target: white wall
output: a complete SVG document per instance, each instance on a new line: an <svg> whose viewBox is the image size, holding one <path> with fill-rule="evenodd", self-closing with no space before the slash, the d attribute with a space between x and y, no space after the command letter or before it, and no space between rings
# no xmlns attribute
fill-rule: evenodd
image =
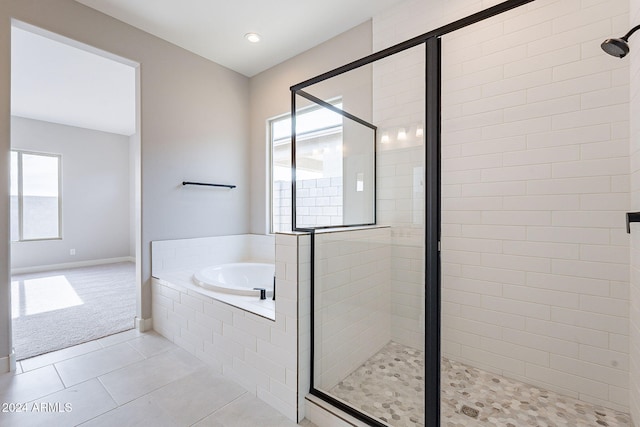
<svg viewBox="0 0 640 427"><path fill-rule="evenodd" d="M629 404L631 416L635 425L640 425L640 226L633 223L631 227L630 252L631 256L630 299L630 337L629 342L630 364L629 374L630 382ZM630 120L630 130L631 202L630 211L640 211L640 120ZM627 60L630 64L630 117L636 118L640 116L640 45L637 33L630 40L631 52ZM640 22L640 0L630 0L630 21L627 28L631 28Z"/></svg>
<svg viewBox="0 0 640 427"><path fill-rule="evenodd" d="M246 77L100 13L71 0L32 1L10 0L0 4L0 65L0 152L6 161L0 162L0 198L6 209L0 209L0 241L7 242L8 182L10 67L10 19L14 18L140 63L141 122L142 254L140 258L142 274L141 306L137 315L143 318L151 318L150 259L150 241L155 240L246 233L249 227L250 170L245 166L249 155L249 85ZM0 282L1 300L6 302L0 309L0 357L9 354L9 323L8 248L8 243L0 248L0 271L7 272ZM236 184L238 188L231 190L181 187L182 180L197 180Z"/></svg>
<svg viewBox="0 0 640 427"><path fill-rule="evenodd" d="M97 260L130 256L130 183L132 179L129 163L129 137L18 117L11 117L11 142L14 149L57 154L61 154L62 184L62 239L11 243L11 269ZM72 247L77 253L73 256L69 254Z"/></svg>
<svg viewBox="0 0 640 427"><path fill-rule="evenodd" d="M599 48L602 39L628 31L628 1L538 0L526 6L461 31L443 37L443 174L442 251L443 267L443 349L446 356L592 402L623 410L628 408L628 289L629 275L628 238L624 229L624 212L629 209L628 108L628 63L605 55ZM493 1L458 2L410 1L373 20L376 46L389 45L497 3Z"/></svg>

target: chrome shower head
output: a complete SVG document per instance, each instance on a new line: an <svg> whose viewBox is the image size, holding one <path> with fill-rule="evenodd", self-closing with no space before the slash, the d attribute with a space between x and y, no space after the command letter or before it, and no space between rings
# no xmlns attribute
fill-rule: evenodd
<svg viewBox="0 0 640 427"><path fill-rule="evenodd" d="M628 54L630 50L628 43L628 38L636 31L640 29L640 25L637 25L621 38L613 38L607 39L601 43L601 48L608 54L620 58L622 58Z"/></svg>
<svg viewBox="0 0 640 427"><path fill-rule="evenodd" d="M607 39L600 45L603 51L610 55L620 58L622 58L628 54L630 49L628 44L626 40L622 38L613 38Z"/></svg>

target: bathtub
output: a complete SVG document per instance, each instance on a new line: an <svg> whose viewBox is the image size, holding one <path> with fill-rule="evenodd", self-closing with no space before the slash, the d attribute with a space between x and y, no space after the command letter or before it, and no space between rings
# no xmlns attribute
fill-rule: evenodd
<svg viewBox="0 0 640 427"><path fill-rule="evenodd" d="M206 267L199 270L193 275L193 279L194 283L201 287L212 291L236 295L260 297L260 291L253 288L262 288L266 290L266 296L270 298L273 296L273 291L275 268L275 264L263 263L239 262L241 263L229 263Z"/></svg>

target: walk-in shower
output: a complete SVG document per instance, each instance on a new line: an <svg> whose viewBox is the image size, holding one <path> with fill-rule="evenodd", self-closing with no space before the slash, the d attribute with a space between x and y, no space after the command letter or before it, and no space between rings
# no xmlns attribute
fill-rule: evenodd
<svg viewBox="0 0 640 427"><path fill-rule="evenodd" d="M296 85L292 87L292 182L294 231L311 233L311 393L371 425L409 426L440 425L440 198L441 36L530 2L530 0L505 2ZM309 146L304 126L295 119L324 108L328 116L340 117L343 132L338 146ZM337 152L341 154L337 170L326 165L324 161ZM338 214L336 218L321 218L324 213Z"/></svg>
<svg viewBox="0 0 640 427"><path fill-rule="evenodd" d="M319 81L293 91L292 108L301 119L294 124L293 165L294 222L296 230L311 232L313 258L312 303L312 392L340 407L354 411L372 425L424 425L424 332L425 143L425 112L424 89L425 48L421 45L325 80ZM332 123L341 122L340 144L322 145L305 135L306 121L312 111ZM398 71L406 67L422 69L421 76L409 82L403 81ZM326 212L335 215L327 219Z"/></svg>

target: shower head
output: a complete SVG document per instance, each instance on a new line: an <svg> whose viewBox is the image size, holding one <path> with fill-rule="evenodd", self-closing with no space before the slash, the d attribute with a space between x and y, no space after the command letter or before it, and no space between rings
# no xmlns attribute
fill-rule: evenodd
<svg viewBox="0 0 640 427"><path fill-rule="evenodd" d="M613 38L607 39L601 43L601 48L608 54L620 58L622 58L628 54L630 50L628 43L628 38L635 32L640 29L640 25L637 25L621 38Z"/></svg>
<svg viewBox="0 0 640 427"><path fill-rule="evenodd" d="M619 58L623 58L625 56L629 53L629 46L626 39L622 38L610 38L612 39L607 39L601 44L601 48L608 54Z"/></svg>

